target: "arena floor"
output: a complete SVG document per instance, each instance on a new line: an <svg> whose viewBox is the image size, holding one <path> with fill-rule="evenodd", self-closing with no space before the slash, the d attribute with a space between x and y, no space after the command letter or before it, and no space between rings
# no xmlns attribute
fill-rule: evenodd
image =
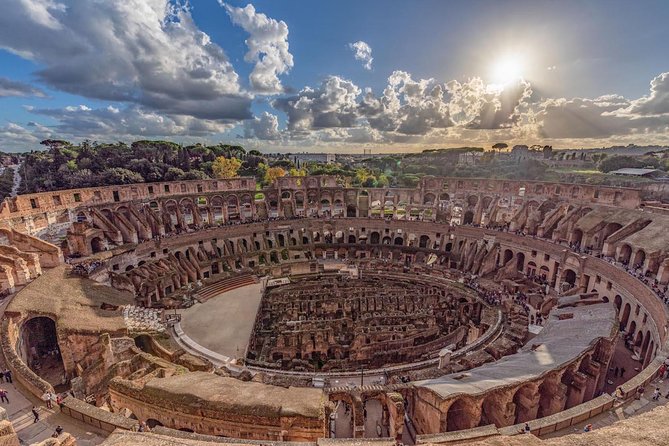
<svg viewBox="0 0 669 446"><path fill-rule="evenodd" d="M212 298L201 304L197 304L182 312L181 328L193 340L202 346L223 355L233 358L243 357L254 324L257 311L262 295L262 282L229 291Z"/></svg>

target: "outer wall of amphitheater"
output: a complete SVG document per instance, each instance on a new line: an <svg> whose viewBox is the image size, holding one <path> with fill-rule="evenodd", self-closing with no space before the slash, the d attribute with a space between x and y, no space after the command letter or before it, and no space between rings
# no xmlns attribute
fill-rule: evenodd
<svg viewBox="0 0 669 446"><path fill-rule="evenodd" d="M352 437L365 436L365 401L378 400L383 410L384 435L401 439L406 411L418 436L493 425L500 429L529 421L539 428L542 419L597 399L603 387L619 331L629 338L643 370L621 387L625 397L630 397L656 374L667 351L667 311L650 284L638 279L648 276L662 285L669 282L669 257L659 231L669 219L661 210L641 212L643 190L549 183L493 180L424 178L416 189L359 189L347 187L331 177L280 178L274 185L258 192L252 178L129 185L34 194L7 199L0 209L2 232L17 252L31 252L12 264L16 271L0 278L4 290L13 290L22 277L40 282L37 265L49 270L59 263L63 253L94 259L102 265L87 277L134 297L138 305L157 309L194 283L208 285L243 272L282 277L319 273L323 262L345 262L376 267L388 263L387 273L442 274L449 270L469 276L488 277L506 285L522 282L528 276L539 276L559 299L546 326L558 327L563 320L577 319L595 307L601 316L610 308L615 321L602 316L601 333L568 360L516 382L503 383L481 393L466 390L453 394L443 391L444 382L427 381L381 386L377 389L326 389L299 415L233 416L223 403L203 411L169 402L180 396L149 388L152 383L174 380L183 373L205 373L206 367L165 354L160 359L144 354L125 341L132 334L121 324L103 332L86 332L65 324L57 308L42 315L55 320L65 375L84 393L111 399L113 407L127 409L140 420L152 419L167 427L229 437L277 441L311 441L330 434L330 414L341 400L351 409ZM2 336L3 354L21 382L36 395L52 387L26 365L28 355L19 335L24 322L37 315L28 304L18 303L4 316ZM496 365L483 358L472 366L472 373ZM627 273L619 264L634 266L635 274ZM528 352L521 347L503 360Z"/></svg>

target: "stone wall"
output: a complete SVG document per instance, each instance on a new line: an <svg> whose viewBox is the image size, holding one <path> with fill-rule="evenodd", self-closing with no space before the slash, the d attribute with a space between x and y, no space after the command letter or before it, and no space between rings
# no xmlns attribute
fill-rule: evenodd
<svg viewBox="0 0 669 446"><path fill-rule="evenodd" d="M325 422L328 418L320 391L313 389L286 389L255 383L247 383L200 372L194 372L185 376L168 378L181 383L167 391L160 388L167 378L156 378L145 385L117 378L110 383L111 406L118 411L128 409L142 421L155 420L161 425L176 429L187 429L209 435L276 441L312 441L325 435ZM254 401L258 401L258 407L251 407ZM222 389L227 389L232 393L221 393Z"/></svg>

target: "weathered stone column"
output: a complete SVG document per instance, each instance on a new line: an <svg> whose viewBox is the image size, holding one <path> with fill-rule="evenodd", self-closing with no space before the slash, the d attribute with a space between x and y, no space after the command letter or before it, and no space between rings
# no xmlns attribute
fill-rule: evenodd
<svg viewBox="0 0 669 446"><path fill-rule="evenodd" d="M566 400L567 386L561 382L557 376L551 376L546 378L539 388L539 392L540 396L539 401L539 409L537 415L539 417L544 417L552 415L561 411L565 408Z"/></svg>
<svg viewBox="0 0 669 446"><path fill-rule="evenodd" d="M439 353L439 363L438 367L439 369L443 369L447 367L450 363L451 356L453 352L449 347L442 349Z"/></svg>
<svg viewBox="0 0 669 446"><path fill-rule="evenodd" d="M540 394L536 385L530 384L522 387L517 391L514 397L514 402L516 406L515 415L516 413L515 422L517 424L526 422L537 418L540 400Z"/></svg>
<svg viewBox="0 0 669 446"><path fill-rule="evenodd" d="M501 391L495 392L486 397L482 404L482 414L481 418L485 424L494 424L498 427L505 427L515 424L515 411L516 407L513 401L513 394L508 391Z"/></svg>
<svg viewBox="0 0 669 446"><path fill-rule="evenodd" d="M360 394L355 394L357 395L352 395L353 403L352 412L353 410L353 438L363 438L365 433L364 418L364 408L362 400Z"/></svg>
<svg viewBox="0 0 669 446"><path fill-rule="evenodd" d="M573 373L571 382L567 384L567 399L565 409L568 409L584 402L585 393L587 388L587 384L588 376L581 372L577 372Z"/></svg>

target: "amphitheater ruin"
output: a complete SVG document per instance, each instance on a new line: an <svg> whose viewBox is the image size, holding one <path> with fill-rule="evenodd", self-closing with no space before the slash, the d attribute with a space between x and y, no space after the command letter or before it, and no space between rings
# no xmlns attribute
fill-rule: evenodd
<svg viewBox="0 0 669 446"><path fill-rule="evenodd" d="M152 183L47 192L7 198L0 208L0 291L10 299L3 315L0 338L5 363L26 393L39 398L47 391L63 395L60 412L109 433L106 445L237 444L360 444L447 444L452 443L515 444L513 437L529 429L536 444L558 444L570 428L635 400L658 376L668 355L667 286L669 282L669 209L657 200L662 188L628 188L504 180L423 177L417 188L353 188L334 176L283 177L260 189L253 178ZM602 432L639 429L635 416L599 430L592 441ZM14 430L4 421L3 437L10 445ZM65 433L55 444L75 444Z"/></svg>

